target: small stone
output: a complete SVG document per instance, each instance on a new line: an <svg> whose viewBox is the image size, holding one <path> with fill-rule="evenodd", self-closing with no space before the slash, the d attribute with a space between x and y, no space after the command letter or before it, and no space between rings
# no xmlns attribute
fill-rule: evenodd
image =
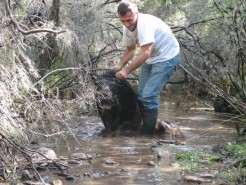
<svg viewBox="0 0 246 185"><path fill-rule="evenodd" d="M32 159L38 161L49 159L53 160L58 158L57 157L57 156L55 152L54 151L54 150L48 148L42 147L38 149L37 148L37 153L35 153L32 155ZM43 155L40 155L41 154Z"/></svg>
<svg viewBox="0 0 246 185"><path fill-rule="evenodd" d="M162 159L166 159L169 160L171 155L170 156L170 152L168 150L164 150L162 151L158 151L158 155L157 153L158 158Z"/></svg>
<svg viewBox="0 0 246 185"><path fill-rule="evenodd" d="M75 179L75 177L73 176L66 176L66 180L70 181L74 181Z"/></svg>
<svg viewBox="0 0 246 185"><path fill-rule="evenodd" d="M107 165L110 165L115 166L119 164L119 163L116 162L110 159L105 159L107 160L104 160L101 162Z"/></svg>
<svg viewBox="0 0 246 185"><path fill-rule="evenodd" d="M28 170L24 170L22 171L21 180L24 181L28 181L33 179L33 177Z"/></svg>
<svg viewBox="0 0 246 185"><path fill-rule="evenodd" d="M90 173L84 173L84 175L83 173L84 177L92 177L92 174Z"/></svg>
<svg viewBox="0 0 246 185"><path fill-rule="evenodd" d="M176 163L172 163L171 166L173 166L175 168L180 168L180 164Z"/></svg>
<svg viewBox="0 0 246 185"><path fill-rule="evenodd" d="M207 182L211 182L211 180L209 179L199 177L195 176L185 176L184 179L185 181L196 182L200 183L205 182L203 183Z"/></svg>
<svg viewBox="0 0 246 185"><path fill-rule="evenodd" d="M25 181L24 184L27 185L49 185L45 183L45 184L41 182L29 181Z"/></svg>
<svg viewBox="0 0 246 185"><path fill-rule="evenodd" d="M131 169L121 169L120 172L121 174L128 175L135 175L139 173L137 170Z"/></svg>
<svg viewBox="0 0 246 185"><path fill-rule="evenodd" d="M134 162L139 163L143 160L141 159L137 160Z"/></svg>
<svg viewBox="0 0 246 185"><path fill-rule="evenodd" d="M154 161L149 161L147 164L147 165L152 166L156 166L156 165Z"/></svg>
<svg viewBox="0 0 246 185"><path fill-rule="evenodd" d="M51 184L52 185L63 185L63 182L60 180L53 180Z"/></svg>
<svg viewBox="0 0 246 185"><path fill-rule="evenodd" d="M88 160L92 159L92 156L90 155L88 155L84 153L75 153L71 154L72 159L73 158L77 158L83 160Z"/></svg>
<svg viewBox="0 0 246 185"><path fill-rule="evenodd" d="M70 164L78 164L78 165L82 164L82 162L78 160L71 160L73 159L67 161L69 165Z"/></svg>

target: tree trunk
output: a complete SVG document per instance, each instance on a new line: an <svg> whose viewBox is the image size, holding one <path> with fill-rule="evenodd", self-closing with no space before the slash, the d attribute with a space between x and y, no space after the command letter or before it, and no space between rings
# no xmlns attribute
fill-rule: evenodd
<svg viewBox="0 0 246 185"><path fill-rule="evenodd" d="M60 0L53 0L51 13L50 18L52 20L54 20L55 24L55 26L59 27L60 25L59 15L60 7Z"/></svg>

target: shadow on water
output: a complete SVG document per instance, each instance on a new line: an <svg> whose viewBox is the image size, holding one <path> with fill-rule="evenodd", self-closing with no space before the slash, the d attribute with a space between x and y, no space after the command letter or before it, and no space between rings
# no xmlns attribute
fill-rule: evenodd
<svg viewBox="0 0 246 185"><path fill-rule="evenodd" d="M64 185L70 185L74 184L79 185L118 185L122 184L135 185L148 185L153 184L157 185L161 184L172 185L186 184L182 178L182 171L175 161L175 156L179 151L210 149L212 145L221 144L235 140L236 132L233 126L226 124L225 119L217 115L212 111L205 111L204 109L197 107L186 112L179 111L174 111L174 104L166 102L160 105L159 116L160 119L177 122L179 127L186 138L177 138L178 141L186 143L183 145L178 145L168 144L161 146L157 146L157 140L165 138L159 137L153 137L149 138L143 137L124 137L104 138L96 136L100 129L101 124L99 120L90 122L86 122L86 130L76 132L81 143L81 147L74 139L68 137L69 146L72 148L69 152L66 146L58 146L57 150L58 155L69 155L72 153L78 153L83 152L92 156L91 164L88 164L72 168L70 173L77 177L74 181L68 181L61 179ZM168 151L168 155L160 160L157 156L158 151Z"/></svg>

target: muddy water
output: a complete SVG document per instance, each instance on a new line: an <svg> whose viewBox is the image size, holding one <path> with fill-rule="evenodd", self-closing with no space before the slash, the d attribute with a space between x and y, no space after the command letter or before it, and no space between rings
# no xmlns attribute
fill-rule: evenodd
<svg viewBox="0 0 246 185"><path fill-rule="evenodd" d="M79 185L121 185L125 184L130 185L160 185L158 184L173 185L186 184L183 180L183 171L177 164L175 160L175 156L179 151L196 150L209 150L214 144L221 144L235 140L236 134L234 126L226 124L226 119L216 114L212 111L198 106L186 112L180 111L175 111L173 102L165 102L161 104L159 114L160 119L177 122L185 138L176 138L178 141L186 143L183 145L176 145L168 144L159 146L156 141L160 139L170 139L169 136L163 137L153 137L149 138L143 137L125 137L103 138L95 135L100 129L101 124L99 120L89 121L85 123L86 129L77 133L80 145L72 137L68 139L68 143L71 149L69 151L65 145L59 146L55 151L60 155L68 155L72 153L78 153L83 152L92 156L91 164L85 164L78 167L74 166L69 173L77 178L73 181L67 181L64 177L59 177L63 181L64 185L70 185L74 184ZM157 154L160 151L167 153L162 160L158 159ZM102 161L110 161L114 164L107 164ZM147 165L151 160L154 165ZM205 168L204 171L211 170ZM55 175L53 178L58 179Z"/></svg>

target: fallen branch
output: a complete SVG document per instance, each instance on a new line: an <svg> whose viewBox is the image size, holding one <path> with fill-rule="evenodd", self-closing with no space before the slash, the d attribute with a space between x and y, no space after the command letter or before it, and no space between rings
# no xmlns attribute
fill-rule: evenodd
<svg viewBox="0 0 246 185"><path fill-rule="evenodd" d="M2 138L3 139L7 141L12 147L18 151L23 154L23 155L27 160L28 161L29 161L32 168L37 176L38 180L39 179L44 185L45 183L43 179L36 169L32 161L32 160L31 156L26 153L23 149L23 148L18 146L18 144L17 144L13 141L7 138L4 134L0 133L0 135Z"/></svg>

